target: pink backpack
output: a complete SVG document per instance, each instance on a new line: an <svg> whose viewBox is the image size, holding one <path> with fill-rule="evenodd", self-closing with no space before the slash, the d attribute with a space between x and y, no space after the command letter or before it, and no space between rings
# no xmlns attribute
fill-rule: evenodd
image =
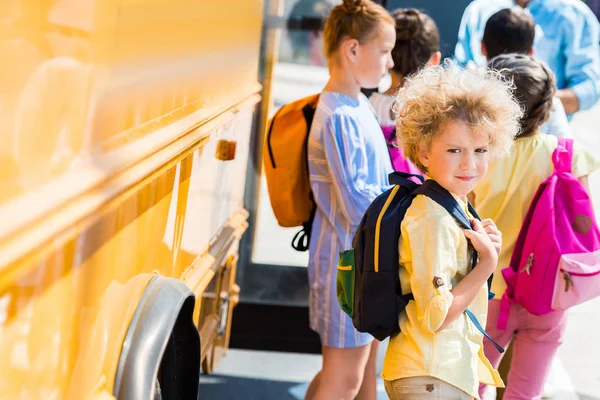
<svg viewBox="0 0 600 400"><path fill-rule="evenodd" d="M400 148L396 144L395 130L395 126L381 126L387 144L390 157L394 171L420 175L423 176L422 172L410 161L404 157ZM419 183L419 181L414 181Z"/></svg>
<svg viewBox="0 0 600 400"><path fill-rule="evenodd" d="M501 270L508 287L502 299L498 328L505 329L510 305L515 302L522 305L529 313L536 315L543 315L556 310L564 310L600 295L600 233L594 214L592 202L586 189L571 172L573 149L573 140L560 138L558 145L552 156L554 171L550 177L541 183L531 203L518 237L509 267Z"/></svg>

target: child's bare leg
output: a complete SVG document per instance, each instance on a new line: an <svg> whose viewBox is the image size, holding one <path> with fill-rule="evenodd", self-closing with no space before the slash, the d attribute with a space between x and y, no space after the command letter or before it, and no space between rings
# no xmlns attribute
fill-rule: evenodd
<svg viewBox="0 0 600 400"><path fill-rule="evenodd" d="M370 357L371 343L362 347L350 348L333 348L323 346L322 350L323 354L323 367L319 374L319 380L314 400L350 400L355 398L360 391L366 366Z"/></svg>
<svg viewBox="0 0 600 400"><path fill-rule="evenodd" d="M379 344L378 340L374 340L371 344L371 348L368 361L365 367L363 379L361 387L359 392L357 396L356 395L356 400L375 400L377 396L376 393L376 366L377 352Z"/></svg>

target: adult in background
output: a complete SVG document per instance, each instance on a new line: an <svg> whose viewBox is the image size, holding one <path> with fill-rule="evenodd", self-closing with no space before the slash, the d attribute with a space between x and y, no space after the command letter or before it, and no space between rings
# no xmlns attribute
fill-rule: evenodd
<svg viewBox="0 0 600 400"><path fill-rule="evenodd" d="M557 94L568 114L591 108L600 98L600 27L597 18L585 3L579 0L475 0L465 10L461 23L455 53L455 60L466 66L486 67L486 58L481 52L481 43L486 22L490 16L499 10L517 5L528 10L536 23L536 32L534 46L534 57L547 63L556 76Z"/></svg>
<svg viewBox="0 0 600 400"><path fill-rule="evenodd" d="M481 51L488 61L499 55L513 53L527 55L534 55L533 45L535 36L535 24L533 19L529 12L519 7L511 7L499 11L493 14L488 20L485 26L483 38L481 42ZM564 108L559 98L554 96L552 100L552 107L550 111L548 120L539 127L542 133L563 137L571 136L567 119Z"/></svg>
<svg viewBox="0 0 600 400"><path fill-rule="evenodd" d="M310 65L323 65L327 62L324 52L324 46L323 29L324 21L330 13L332 8L332 4L326 0L298 0L291 9L287 23L287 33L291 46L293 60L298 63ZM300 25L302 20L308 20L308 26L302 27Z"/></svg>

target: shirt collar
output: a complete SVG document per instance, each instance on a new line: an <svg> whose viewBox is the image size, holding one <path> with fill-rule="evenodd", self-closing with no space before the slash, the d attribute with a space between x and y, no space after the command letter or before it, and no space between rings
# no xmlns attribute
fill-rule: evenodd
<svg viewBox="0 0 600 400"><path fill-rule="evenodd" d="M467 202L466 202L460 198L461 197L451 192L449 192L455 199L458 203L461 208L462 209L463 209L468 216L471 217L471 215L468 210L468 207ZM427 176L426 174L425 179L433 179L428 175Z"/></svg>
<svg viewBox="0 0 600 400"><path fill-rule="evenodd" d="M458 203L462 210L463 209L467 215L469 215L468 211L468 207L466 201L462 200L459 196L451 192L450 192L451 194L455 199Z"/></svg>

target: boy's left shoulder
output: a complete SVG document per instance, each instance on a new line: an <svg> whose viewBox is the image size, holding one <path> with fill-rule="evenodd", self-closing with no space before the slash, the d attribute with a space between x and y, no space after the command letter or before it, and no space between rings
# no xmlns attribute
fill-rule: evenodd
<svg viewBox="0 0 600 400"><path fill-rule="evenodd" d="M413 218L417 220L421 223L437 223L452 222L453 218L445 208L432 199L425 195L417 195L408 209L406 215L407 218Z"/></svg>
<svg viewBox="0 0 600 400"><path fill-rule="evenodd" d="M421 237L424 231L439 238L443 237L447 239L452 238L449 243L457 244L462 232L457 221L454 218L447 210L435 201L424 195L417 195L408 209L402 224L409 234L414 233Z"/></svg>

